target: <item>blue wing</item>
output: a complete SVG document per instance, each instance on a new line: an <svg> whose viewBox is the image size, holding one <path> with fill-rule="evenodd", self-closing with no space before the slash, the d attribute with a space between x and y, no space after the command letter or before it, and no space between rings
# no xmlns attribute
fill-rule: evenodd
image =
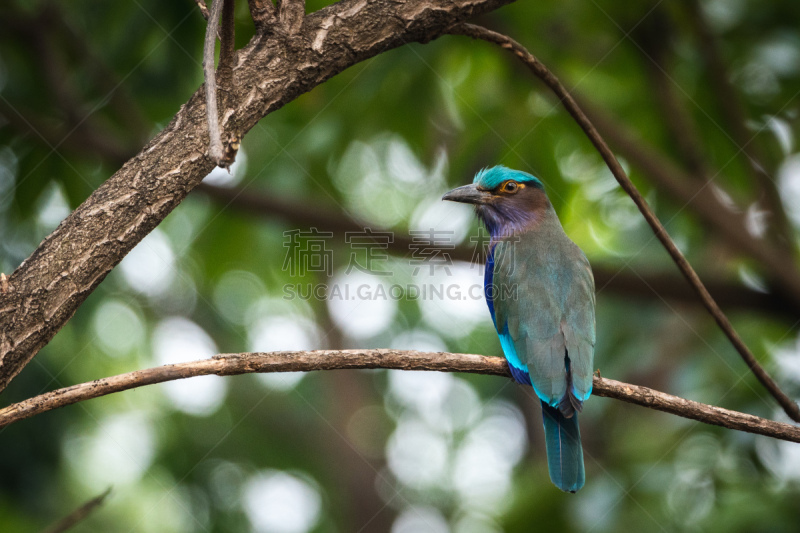
<svg viewBox="0 0 800 533"><path fill-rule="evenodd" d="M504 323L499 328L497 324L494 301L494 293L495 287L493 286L494 272L494 254L495 246L490 247L485 266L484 285L484 293L495 328L498 334L505 358L509 364L509 368L515 381L522 384L531 385L531 381L526 364L522 363L517 354L510 333L509 335L508 326L503 316Z"/></svg>

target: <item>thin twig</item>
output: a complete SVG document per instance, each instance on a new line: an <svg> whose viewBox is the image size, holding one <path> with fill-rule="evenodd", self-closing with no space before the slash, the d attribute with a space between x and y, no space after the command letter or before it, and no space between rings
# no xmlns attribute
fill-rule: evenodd
<svg viewBox="0 0 800 533"><path fill-rule="evenodd" d="M207 26L204 44L203 63L205 82L207 123L210 137L208 156L214 163L219 163L223 156L223 149L219 127L217 97L217 87L215 73L215 47L221 11L226 0L213 0L211 11Z"/></svg>
<svg viewBox="0 0 800 533"><path fill-rule="evenodd" d="M0 410L0 427L64 406L122 391L153 384L205 375L225 376L252 373L301 372L344 369L392 369L412 371L458 372L510 377L505 358L478 355L437 352L432 353L389 349L364 349L360 350L328 350L257 353L222 354L210 359L162 366L118 375L49 392L12 405ZM709 424L794 442L800 442L800 427L773 421L746 414L688 400L647 388L595 376L593 383L594 394L627 402Z"/></svg>
<svg viewBox="0 0 800 533"><path fill-rule="evenodd" d="M642 195L628 177L610 149L589 120L563 85L542 63L520 44L509 37L479 26L468 24L462 24L449 29L448 33L468 36L496 44L512 52L539 78L553 91L590 140L602 157L620 185L632 199L684 276L697 293L704 305L731 342L754 375L775 398L792 420L800 422L800 406L785 394L767 372L757 361L752 353L739 336L726 316L721 310L693 269L673 241Z"/></svg>
<svg viewBox="0 0 800 533"><path fill-rule="evenodd" d="M110 486L106 491L81 505L80 507L54 525L47 529L45 533L62 533L67 531L90 515L95 509L101 505L112 490Z"/></svg>
<svg viewBox="0 0 800 533"><path fill-rule="evenodd" d="M210 17L210 14L207 6L205 0L195 0L204 19L208 21Z"/></svg>

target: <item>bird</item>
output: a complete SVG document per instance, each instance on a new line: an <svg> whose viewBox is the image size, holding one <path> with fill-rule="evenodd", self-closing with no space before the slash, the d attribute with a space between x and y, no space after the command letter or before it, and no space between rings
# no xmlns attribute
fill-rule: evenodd
<svg viewBox="0 0 800 533"><path fill-rule="evenodd" d="M585 474L578 415L592 391L592 374L595 340L595 286L591 267L584 253L566 234L540 180L529 173L500 166L481 169L475 176L472 184L459 187L444 194L442 200L472 204L490 236L484 275L484 292L490 313L513 379L520 384L531 385L541 403L550 480L562 491L574 493L584 486Z"/></svg>

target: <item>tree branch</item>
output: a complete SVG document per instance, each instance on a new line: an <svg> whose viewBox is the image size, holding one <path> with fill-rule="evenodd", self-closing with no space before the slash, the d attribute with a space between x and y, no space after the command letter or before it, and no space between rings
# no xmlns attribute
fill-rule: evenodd
<svg viewBox="0 0 800 533"><path fill-rule="evenodd" d="M275 19L275 9L272 0L248 0L248 5L257 33L263 33Z"/></svg>
<svg viewBox="0 0 800 533"><path fill-rule="evenodd" d="M111 492L111 486L101 494L86 502L77 509L61 520L46 530L46 533L62 533L67 531L77 524L85 519L101 505Z"/></svg>
<svg viewBox="0 0 800 533"><path fill-rule="evenodd" d="M632 199L662 244L703 303L755 376L777 401L792 420L800 422L800 406L785 394L757 360L741 339L726 316L721 310L696 273L672 240L663 226L636 187L630 180L610 149L592 124L560 81L535 57L520 44L507 36L494 32L482 27L469 24L462 24L449 29L449 33L465 35L499 45L512 52L538 77L553 91L590 140L602 157L622 188Z"/></svg>
<svg viewBox="0 0 800 533"><path fill-rule="evenodd" d="M220 89L227 95L230 91L233 80L233 64L235 60L235 0L224 0L224 4L222 14L221 32L220 55L218 71L218 78L220 81Z"/></svg>
<svg viewBox="0 0 800 533"><path fill-rule="evenodd" d="M201 13L201 14L206 21L208 21L210 17L210 13L206 3L205 0L194 0L198 7Z"/></svg>
<svg viewBox="0 0 800 533"><path fill-rule="evenodd" d="M413 371L457 372L511 377L505 358L466 354L436 352L432 353L387 349L364 349L356 350L285 351L281 352L221 354L211 359L168 365L118 375L49 392L9 406L0 410L0 427L61 407L114 393L154 384L204 375L230 376L250 373L299 372L345 369L391 369ZM800 427L777 422L746 414L688 400L643 387L595 376L593 382L594 395L612 398L709 424L794 442L800 442Z"/></svg>
<svg viewBox="0 0 800 533"><path fill-rule="evenodd" d="M8 291L0 295L0 390L4 389L13 378L56 333L115 265L185 198L214 166L204 155L209 142L205 102L201 88L185 103L167 127L74 211L70 214L8 278ZM305 17L299 34L290 43L276 35L257 34L245 48L238 51L234 71L237 82L231 92L231 102L221 114L225 129L243 134L252 129L260 119L356 63L411 42L427 42L440 36L449 25L506 5L512 0L419 0L411 2L344 0Z"/></svg>

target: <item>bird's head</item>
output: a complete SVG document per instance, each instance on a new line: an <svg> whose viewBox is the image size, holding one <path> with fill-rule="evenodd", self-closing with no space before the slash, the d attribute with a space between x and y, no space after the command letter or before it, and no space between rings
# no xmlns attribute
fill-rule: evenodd
<svg viewBox="0 0 800 533"><path fill-rule="evenodd" d="M527 173L502 166L496 166L478 171L472 184L456 188L445 194L441 199L450 201L473 204L478 216L484 223L492 236L497 237L523 231L533 225L544 216L550 207L550 203L544 191L543 184L535 177Z"/></svg>

